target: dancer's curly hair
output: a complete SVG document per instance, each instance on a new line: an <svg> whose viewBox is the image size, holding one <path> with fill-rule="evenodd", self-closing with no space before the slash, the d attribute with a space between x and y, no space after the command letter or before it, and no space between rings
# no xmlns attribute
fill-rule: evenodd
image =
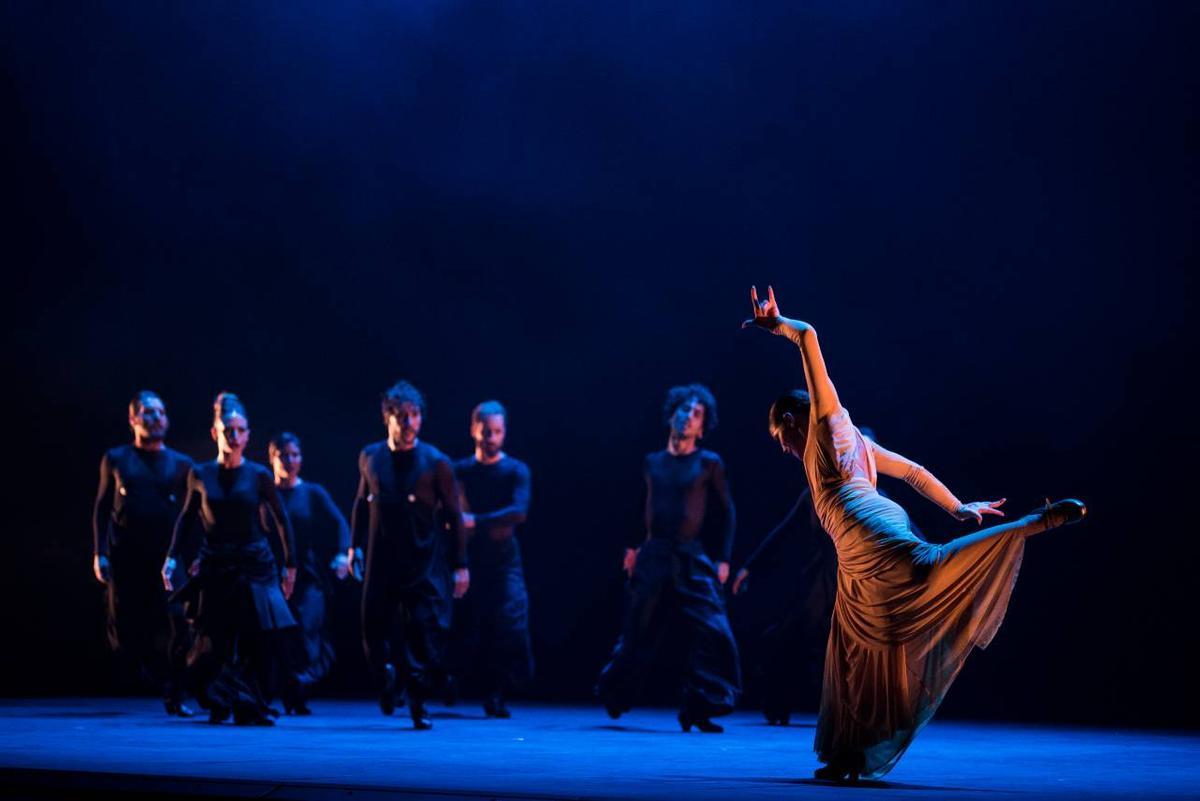
<svg viewBox="0 0 1200 801"><path fill-rule="evenodd" d="M694 400L704 405L705 409L703 434L707 435L718 426L718 416L716 400L711 391L704 385L697 383L673 387L668 390L663 408L663 421L669 426L674 413L679 407L690 403Z"/></svg>

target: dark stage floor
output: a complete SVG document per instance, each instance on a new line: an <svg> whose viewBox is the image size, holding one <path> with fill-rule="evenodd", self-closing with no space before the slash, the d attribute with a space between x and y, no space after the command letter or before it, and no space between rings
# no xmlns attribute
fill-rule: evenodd
<svg viewBox="0 0 1200 801"><path fill-rule="evenodd" d="M681 734L669 710L637 711L613 723L594 707L517 706L511 721L485 720L477 706L464 703L450 710L436 709L434 730L414 733L405 715L385 719L367 702L316 701L312 718L284 718L275 729L245 728L166 718L155 701L135 699L0 700L0 796L121 795L134 792L300 799L533 798L755 799L920 797L945 799L1025 797L1200 798L1200 734L936 722L926 730L887 781L853 788L824 785L807 779L816 765L811 749L813 720L807 716L788 728L769 728L755 712L727 717L725 735Z"/></svg>

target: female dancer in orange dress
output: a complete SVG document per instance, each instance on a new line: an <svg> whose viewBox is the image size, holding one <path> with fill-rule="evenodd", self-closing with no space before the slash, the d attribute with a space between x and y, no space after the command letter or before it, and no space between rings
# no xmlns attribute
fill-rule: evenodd
<svg viewBox="0 0 1200 801"><path fill-rule="evenodd" d="M751 288L754 317L743 326L757 326L793 341L801 351L808 392L794 390L777 399L770 410L770 432L783 449L803 462L818 517L835 544L838 560L837 592L825 662L823 691L814 747L823 766L815 777L843 781L885 775L932 716L972 648L987 646L1002 622L1028 536L1084 518L1085 504L1072 499L1057 502L1014 521L972 533L939 546L916 537L903 508L876 492L877 474L899 478L959 520L982 521L984 515L1002 516L1001 501L962 503L925 468L862 437L841 404L822 357L815 330L806 323L782 317L772 289L764 302Z"/></svg>

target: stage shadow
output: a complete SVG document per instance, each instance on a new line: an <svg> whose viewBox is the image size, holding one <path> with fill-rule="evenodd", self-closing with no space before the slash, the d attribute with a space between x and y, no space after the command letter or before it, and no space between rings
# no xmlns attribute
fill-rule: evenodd
<svg viewBox="0 0 1200 801"><path fill-rule="evenodd" d="M677 730L655 729L633 726L625 726L617 724L598 724L591 726L583 727L584 730L601 731L610 731L630 733L661 734L671 734L678 735L682 733Z"/></svg>
<svg viewBox="0 0 1200 801"><path fill-rule="evenodd" d="M988 788L981 788L914 784L861 779L855 783L842 783L812 778L784 778L748 777L740 781L771 784L800 785L836 789L901 790L929 792L972 793L1015 793L1020 791Z"/></svg>
<svg viewBox="0 0 1200 801"><path fill-rule="evenodd" d="M129 714L122 711L64 711L62 712L53 712L23 713L20 717L47 718L80 719L97 719L123 717ZM166 714L162 717L166 720Z"/></svg>
<svg viewBox="0 0 1200 801"><path fill-rule="evenodd" d="M438 712L431 712L430 716L434 719L478 720L489 720L488 716L484 714L470 714L458 712L442 711Z"/></svg>

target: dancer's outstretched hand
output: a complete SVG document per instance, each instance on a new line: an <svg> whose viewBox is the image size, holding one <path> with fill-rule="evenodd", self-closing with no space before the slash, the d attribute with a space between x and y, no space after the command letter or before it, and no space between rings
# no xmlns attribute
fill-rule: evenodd
<svg viewBox="0 0 1200 801"><path fill-rule="evenodd" d="M717 572L718 580L721 585L725 585L728 580L730 572L730 566L728 562L719 562L717 565Z"/></svg>
<svg viewBox="0 0 1200 801"><path fill-rule="evenodd" d="M285 599L290 600L294 590L297 573L297 569L293 567L287 567L284 572L281 584L281 589Z"/></svg>
<svg viewBox="0 0 1200 801"><path fill-rule="evenodd" d="M982 524L984 515L992 515L1004 517L1004 513L998 508L1005 503L1006 499L1002 499L989 502L982 501L962 504L954 514L955 518L961 521L973 519L978 523Z"/></svg>
<svg viewBox="0 0 1200 801"><path fill-rule="evenodd" d="M756 286L751 286L750 295L752 303L753 317L744 321L742 326L744 328L756 326L775 333L780 326L780 314L777 302L772 287L768 286L768 300L759 300Z"/></svg>

